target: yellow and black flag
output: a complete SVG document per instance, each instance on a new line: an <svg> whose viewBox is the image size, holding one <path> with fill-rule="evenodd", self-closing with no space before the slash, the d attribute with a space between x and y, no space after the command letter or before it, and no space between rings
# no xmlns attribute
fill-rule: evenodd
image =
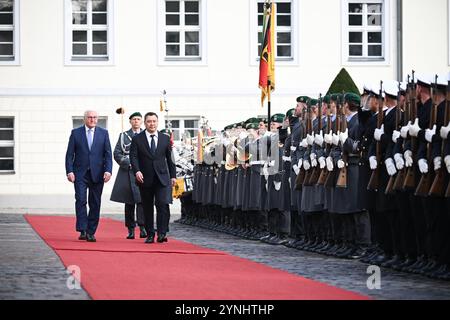
<svg viewBox="0 0 450 320"><path fill-rule="evenodd" d="M270 92L275 89L275 63L274 48L275 22L275 4L270 0L265 2L264 6L263 23L263 38L262 47L260 55L259 80L259 87L261 90L261 105L263 105L265 99L268 95L270 102Z"/></svg>

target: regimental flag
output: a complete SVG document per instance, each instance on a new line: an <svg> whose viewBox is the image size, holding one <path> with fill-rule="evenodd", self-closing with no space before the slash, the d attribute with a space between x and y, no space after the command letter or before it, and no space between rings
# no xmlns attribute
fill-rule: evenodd
<svg viewBox="0 0 450 320"><path fill-rule="evenodd" d="M275 89L275 63L274 48L275 22L275 4L270 0L265 2L264 6L263 23L263 36L262 49L260 54L259 81L259 87L261 90L261 105L263 106L265 98L271 94L269 93Z"/></svg>

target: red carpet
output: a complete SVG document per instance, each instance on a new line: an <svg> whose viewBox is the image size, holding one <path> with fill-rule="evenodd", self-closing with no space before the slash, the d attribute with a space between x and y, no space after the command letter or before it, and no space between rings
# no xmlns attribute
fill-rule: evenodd
<svg viewBox="0 0 450 320"><path fill-rule="evenodd" d="M144 244L142 239L128 240L124 238L125 229L123 223L106 218L101 220L96 237L98 242L92 243L77 240L78 234L75 230L75 219L71 217L25 215L26 219L34 229L58 255L65 266L76 265L81 268L81 284L93 299L153 299L176 300L278 300L321 299L367 299L367 297L295 275L225 253L169 238L169 242L162 244Z"/></svg>

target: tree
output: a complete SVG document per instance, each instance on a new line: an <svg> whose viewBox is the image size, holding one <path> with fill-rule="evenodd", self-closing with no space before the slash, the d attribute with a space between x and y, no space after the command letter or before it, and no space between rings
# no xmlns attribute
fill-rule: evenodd
<svg viewBox="0 0 450 320"><path fill-rule="evenodd" d="M350 75L346 70L345 68L342 68L332 83L327 93L327 94L338 93L347 92L351 92L359 95L361 93L360 92Z"/></svg>

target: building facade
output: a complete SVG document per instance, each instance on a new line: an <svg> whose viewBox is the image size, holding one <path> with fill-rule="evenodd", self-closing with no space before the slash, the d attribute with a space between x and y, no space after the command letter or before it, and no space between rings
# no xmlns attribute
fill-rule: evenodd
<svg viewBox="0 0 450 320"><path fill-rule="evenodd" d="M258 54L261 42L263 1L255 0L101 0L0 0L0 195L73 194L73 187L65 180L64 157L70 130L80 124L85 109L96 109L101 117L100 125L108 128L113 148L121 130L121 117L114 112L121 105L128 113L158 111L162 91L167 90L167 104L177 140L186 130L194 134L203 115L214 130L229 124L267 113L266 108L261 108L258 81ZM326 92L335 75L345 67L361 90L364 83L373 83L383 79L404 79L410 70L441 73L450 71L449 0L276 0L276 89L272 96L272 112L284 112L295 105L295 98L301 94L315 96ZM105 186L105 194L110 193L111 183ZM166 113L160 112L162 120Z"/></svg>

